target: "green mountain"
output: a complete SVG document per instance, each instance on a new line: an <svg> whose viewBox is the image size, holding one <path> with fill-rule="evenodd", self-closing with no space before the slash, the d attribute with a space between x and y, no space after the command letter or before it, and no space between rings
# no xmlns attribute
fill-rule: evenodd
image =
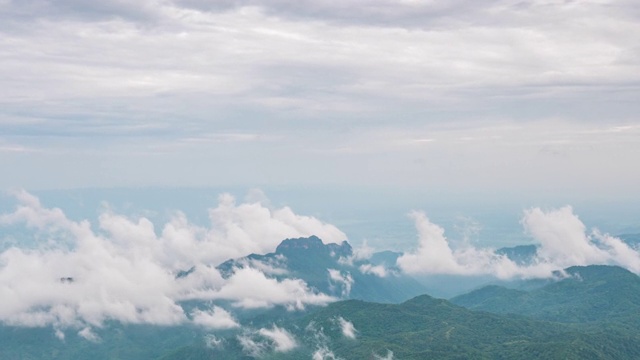
<svg viewBox="0 0 640 360"><path fill-rule="evenodd" d="M374 254L371 261L354 259L352 247L345 241L341 244L325 244L316 235L307 238L289 239L282 241L275 252L263 255L252 254L244 258L229 260L218 266L223 276L230 276L236 268L241 268L247 266L271 267L282 271L274 271L273 276L280 279L285 278L296 278L304 280L309 286L321 292L340 298L346 298L380 302L398 303L425 292L425 288L413 278L401 274L395 266L395 260L399 254L391 252L386 252ZM371 272L372 267L377 267L384 270L384 274Z"/></svg>
<svg viewBox="0 0 640 360"><path fill-rule="evenodd" d="M469 310L446 301L423 295L400 304L383 304L352 300L338 302L316 311L304 318L290 323L280 324L298 340L298 347L286 353L263 352L261 358L288 359L311 358L312 354L332 354L335 358L350 359L368 359L383 358L390 353L397 359L637 359L640 355L640 336L634 332L602 331L531 319L519 316L507 316ZM223 350L203 347L184 347L162 359L169 360L190 358L195 359L240 359L247 358L237 337L229 340Z"/></svg>
<svg viewBox="0 0 640 360"><path fill-rule="evenodd" d="M640 359L640 331L637 325L640 284L637 276L621 268L605 266L567 268L567 277L534 290L524 291L492 286L478 290L454 300L467 306L494 312L471 310L449 301L422 295L399 304L365 302L360 300L345 300L322 307L308 308L306 313L275 309L257 314L254 318L244 314L241 329L212 332L191 326L167 327L110 323L95 331L100 338L98 342L88 341L68 330L64 342L55 337L53 329L0 327L0 358L5 359L159 359L167 360L244 359L308 359L312 358L383 359L390 353L397 359Z"/></svg>
<svg viewBox="0 0 640 360"><path fill-rule="evenodd" d="M451 299L452 302L469 309L486 311L499 314L518 314L546 320L571 323L616 322L640 329L640 277L622 268L614 266L571 267L565 270L567 276L529 291L515 290L497 286L488 286Z"/></svg>

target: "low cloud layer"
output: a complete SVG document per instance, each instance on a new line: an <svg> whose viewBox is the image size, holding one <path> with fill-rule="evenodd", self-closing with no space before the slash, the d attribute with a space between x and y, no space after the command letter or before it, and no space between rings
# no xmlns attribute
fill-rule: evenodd
<svg viewBox="0 0 640 360"><path fill-rule="evenodd" d="M90 341L99 341L99 330L108 319L133 324L176 325L189 323L208 329L230 329L240 327L233 312L249 309L282 306L290 310L304 309L307 305L323 305L338 299L319 292L300 279L280 277L284 274L277 264L260 264L248 262L223 276L215 267L223 261L253 253L272 252L282 239L318 235L326 242L343 241L347 236L336 228L315 218L297 215L289 208L272 209L257 200L239 204L229 195L221 196L218 205L209 211L210 227L198 226L179 213L160 227L144 217L130 218L107 210L93 223L88 220L76 221L69 219L61 209L44 207L37 198L23 190L15 193L17 204L15 211L0 215L0 227L16 230L14 245L0 250L0 322L9 325L42 327L53 326L56 337L63 339L68 328ZM570 206L554 210L530 209L525 211L521 223L538 247L535 257L528 263L517 263L492 249L482 249L464 241L452 243L445 235L443 228L433 222L422 212L411 213L420 237L417 248L397 258L397 266L407 274L489 275L504 279L513 278L550 277L554 271L574 265L605 264L618 265L640 274L640 252L621 240L597 230L588 230ZM347 298L355 281L349 272L327 269L327 281ZM362 265L354 270L383 277L388 274L384 267ZM262 338L272 336L275 348L284 350L290 345L278 342L281 334L274 329L262 331ZM340 325L345 336L356 336L351 324L341 320ZM182 301L199 301L199 306L186 312L181 305ZM217 301L232 305L225 309L213 304Z"/></svg>
<svg viewBox="0 0 640 360"><path fill-rule="evenodd" d="M205 228L191 224L183 214L178 214L160 229L145 217L133 219L107 211L101 214L96 224L92 225L88 220L71 221L61 209L44 208L37 198L24 191L15 193L18 204L14 212L0 215L0 226L25 226L24 236L37 239L38 243L27 247L13 246L0 252L0 323L22 326L53 326L58 329L77 328L88 339L93 339L91 328L100 328L107 319L136 324L176 325L190 322L211 329L233 328L239 326L232 314L221 308L198 309L187 315L179 303L184 300L228 301L237 308L254 308L280 305L292 309L301 309L308 304L323 305L336 299L309 288L304 281L296 279L276 280L258 269L248 267L239 269L225 280L215 267L224 260L254 252L270 252L282 239L318 234L328 241L342 241L347 237L336 228L311 217L296 215L290 208L270 209L258 202L237 204L229 194L221 196L219 205L210 211L211 227Z"/></svg>
<svg viewBox="0 0 640 360"><path fill-rule="evenodd" d="M576 265L606 264L622 266L636 273L640 273L640 252L619 239L600 232L596 229L589 231L570 206L566 206L559 209L545 211L539 208L533 208L525 211L521 222L526 232L531 236L538 247L537 252L531 263L524 265L518 264L493 249L480 249L464 241L455 249L445 235L442 227L431 222L423 212L414 212L410 214L414 221L419 235L419 245L414 251L406 253L397 260L398 266L407 273L417 274L491 275L504 279L516 277L549 277L557 270Z"/></svg>

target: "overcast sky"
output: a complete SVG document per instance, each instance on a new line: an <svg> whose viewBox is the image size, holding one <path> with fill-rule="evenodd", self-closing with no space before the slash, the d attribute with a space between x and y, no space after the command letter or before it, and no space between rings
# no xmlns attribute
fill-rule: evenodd
<svg viewBox="0 0 640 360"><path fill-rule="evenodd" d="M301 1L258 1L154 0L56 0L0 0L0 188L19 187L30 189L127 186L311 185L356 186L363 184L392 188L444 188L454 191L565 194L623 199L640 196L640 36L640 8L634 0L442 1L417 0Z"/></svg>

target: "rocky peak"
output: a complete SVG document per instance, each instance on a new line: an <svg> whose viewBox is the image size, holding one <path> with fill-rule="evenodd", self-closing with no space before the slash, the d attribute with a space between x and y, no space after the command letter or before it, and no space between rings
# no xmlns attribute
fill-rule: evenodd
<svg viewBox="0 0 640 360"><path fill-rule="evenodd" d="M352 253L352 249L348 242L344 241L340 244L330 243L332 244L324 244L321 239L316 236L311 236L307 238L286 239L281 242L276 249L276 254L284 254L294 252L319 251L329 253L334 253L338 256L350 256Z"/></svg>

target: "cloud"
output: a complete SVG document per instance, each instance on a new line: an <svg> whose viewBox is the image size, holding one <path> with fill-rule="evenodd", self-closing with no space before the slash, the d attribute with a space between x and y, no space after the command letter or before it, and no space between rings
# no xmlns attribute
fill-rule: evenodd
<svg viewBox="0 0 640 360"><path fill-rule="evenodd" d="M563 267L575 265L606 264L611 264L624 267L633 272L640 273L640 253L621 240L607 234L602 234L599 230L595 229L589 232L570 206L566 206L559 209L545 212L538 208L527 210L522 221L525 228L540 244L538 251L539 261L550 263Z"/></svg>
<svg viewBox="0 0 640 360"><path fill-rule="evenodd" d="M317 348L312 355L312 360L337 360L341 358L337 357L336 357L334 353L326 346L322 346L318 348Z"/></svg>
<svg viewBox="0 0 640 360"><path fill-rule="evenodd" d="M86 327L84 328L78 332L78 335L84 338L89 341L96 343L101 341L100 337L94 333L92 329L90 327Z"/></svg>
<svg viewBox="0 0 640 360"><path fill-rule="evenodd" d="M206 293L199 294L200 297L209 297L212 299L218 299L231 300L235 306L248 309L255 308L259 308L272 307L276 305L282 305L292 310L297 309L299 310L304 309L305 305L325 305L330 302L337 300L330 296L312 291L305 282L299 279L285 279L279 280L267 277L264 273L256 269L250 268L243 268L237 270L219 290Z"/></svg>
<svg viewBox="0 0 640 360"><path fill-rule="evenodd" d="M312 355L312 360L337 360L341 359L334 354L329 347L330 339L327 337L322 328L318 328L316 323L312 321L307 326L304 331L308 333L313 337L316 349Z"/></svg>
<svg viewBox="0 0 640 360"><path fill-rule="evenodd" d="M278 327L274 325L272 328L262 328L258 330L252 330L248 329L242 334L236 337L244 353L253 357L260 357L269 351L280 352L287 352L295 349L298 345L293 335L285 329Z"/></svg>
<svg viewBox="0 0 640 360"><path fill-rule="evenodd" d="M274 325L272 329L263 328L258 331L258 334L271 340L273 344L274 351L279 352L287 352L297 347L298 345L293 335L286 330L282 328L278 327Z"/></svg>
<svg viewBox="0 0 640 360"><path fill-rule="evenodd" d="M341 329L343 336L349 339L355 339L356 337L356 332L357 332L353 324L349 321L341 317L337 317L337 321Z"/></svg>
<svg viewBox="0 0 640 360"><path fill-rule="evenodd" d="M236 337L244 353L250 356L257 358L261 357L267 349L267 343L263 341L257 340L253 338L253 334L249 333L239 335Z"/></svg>
<svg viewBox="0 0 640 360"><path fill-rule="evenodd" d="M504 255L498 254L492 249L479 249L464 241L460 243L460 247L452 249L450 241L445 237L443 228L429 221L423 212L413 212L409 215L414 219L419 235L419 243L416 250L403 254L397 261L398 266L407 273L420 274L492 275L502 279L517 277L551 277L554 271L576 265L608 264L621 266L640 274L640 253L619 239L599 232L596 228L589 232L570 206L566 206L559 209L547 211L537 208L526 210L521 222L527 232L538 246L536 255L528 265L519 265L509 259Z"/></svg>
<svg viewBox="0 0 640 360"><path fill-rule="evenodd" d="M415 211L409 214L413 219L419 234L419 245L415 251L405 253L397 259L397 264L404 272L411 273L444 274L475 275L489 273L502 277L511 277L517 269L517 265L504 256L496 254L491 250L478 249L468 244L464 244L461 248L453 250L444 234L444 229L430 221L424 213Z"/></svg>
<svg viewBox="0 0 640 360"><path fill-rule="evenodd" d="M209 334L204 337L205 344L208 348L215 349L219 349L223 348L226 341L224 338L219 338L213 334Z"/></svg>
<svg viewBox="0 0 640 360"><path fill-rule="evenodd" d="M210 329L225 329L236 328L240 326L230 313L218 306L213 306L210 310L204 311L196 309L191 313L193 323L200 326Z"/></svg>
<svg viewBox="0 0 640 360"><path fill-rule="evenodd" d="M207 185L251 182L257 168L267 183L374 183L467 188L467 180L494 189L508 183L520 190L540 177L555 189L559 180L568 188L585 187L601 190L599 175L591 173L592 146L598 147L596 162L610 169L607 181L621 185L618 195L634 189L635 171L623 162L605 161L621 151L635 157L639 144L627 132L584 135L605 120L607 129L633 127L637 108L638 52L635 36L640 27L633 2L623 0L566 2L493 0L482 5L467 1L276 1L265 3L256 1L156 0L132 1L25 0L0 2L0 25L4 54L0 62L0 144L0 160L11 177L0 178L0 187L23 186L38 188L145 185ZM554 130L559 119L573 124L580 144L529 147L532 143L565 137ZM568 152L578 155L559 164L548 155ZM505 123L517 129L507 133L486 134ZM415 114L436 112L442 116L394 116L400 112ZM477 172L480 165L503 172L498 177L494 171ZM566 168L562 179L554 179L555 169ZM444 130L461 125L465 134ZM437 150L448 142L456 151ZM509 140L524 139L516 149ZM536 121L550 120L539 130ZM504 140L489 142L494 134ZM73 171L79 163L86 172ZM364 166L374 160L379 166Z"/></svg>
<svg viewBox="0 0 640 360"><path fill-rule="evenodd" d="M344 275L340 270L334 269L327 269L329 274L329 280L332 287L334 283L340 285L342 289L341 292L341 296L344 298L349 295L354 282L353 278L349 272L345 272Z"/></svg>
<svg viewBox="0 0 640 360"><path fill-rule="evenodd" d="M374 353L373 355L376 360L393 360L394 358L394 354L391 350L387 350L387 354L386 356L382 356Z"/></svg>
<svg viewBox="0 0 640 360"><path fill-rule="evenodd" d="M574 213L571 207L567 206L556 210L545 212L539 208L534 208L526 211L522 222L525 229L532 237L540 242L540 248L537 254L542 260L563 266L578 265L584 265L604 262L608 256L607 252L599 248L591 242L586 232L586 227Z"/></svg>
<svg viewBox="0 0 640 360"><path fill-rule="evenodd" d="M346 239L346 235L334 226L324 223L313 217L297 215L288 207L271 210L265 207L259 202L236 205L234 197L227 195L221 195L218 207L210 210L209 214L213 227L211 235L225 239L232 238L235 247L240 248L243 254L256 253L264 253L272 251L284 239L316 235L328 243L335 242L339 243Z"/></svg>
<svg viewBox="0 0 640 360"><path fill-rule="evenodd" d="M364 274L370 274L383 278L387 276L387 271L385 267L381 265L377 265L375 266L371 264L363 264L358 267L359 271Z"/></svg>
<svg viewBox="0 0 640 360"><path fill-rule="evenodd" d="M214 267L224 260L256 251L273 251L278 242L277 237L300 237L316 231L341 238L343 234L337 229L314 218L296 215L289 209L268 209L257 203L235 205L231 197L223 196L220 205L210 211L211 228L198 227L190 223L183 214L178 214L161 228L144 217L131 219L108 210L102 213L94 225L87 220L77 221L69 220L61 209L44 207L35 196L20 190L15 195L18 203L14 212L0 215L0 226L25 226L19 237L34 237L37 242L20 248L21 242L0 252L0 297L4 300L0 312L0 323L23 326L53 326L57 329L99 327L107 320L138 324L176 325L192 321L198 325L213 328L233 328L238 324L229 313L218 307L194 311L189 318L179 303L185 300L227 300L236 306L246 308L284 306L292 310L304 308L308 304L323 305L336 299L311 290L304 281L297 279L276 280L257 268L238 269L226 280ZM186 276L176 276L190 268Z"/></svg>

